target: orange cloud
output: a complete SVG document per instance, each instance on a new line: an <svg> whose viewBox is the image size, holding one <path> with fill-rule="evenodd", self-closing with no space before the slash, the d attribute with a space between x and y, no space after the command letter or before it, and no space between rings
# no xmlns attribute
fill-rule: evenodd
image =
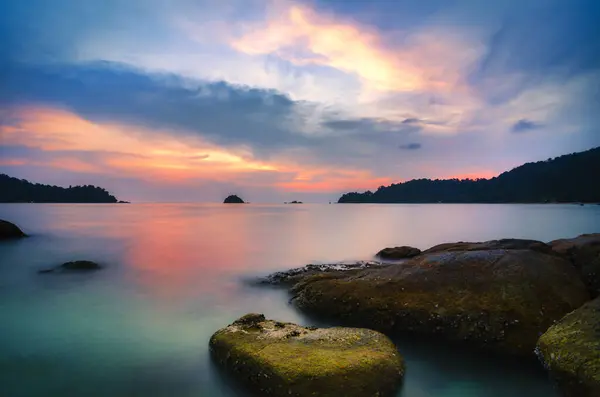
<svg viewBox="0 0 600 397"><path fill-rule="evenodd" d="M276 186L280 187L286 190L297 192L317 192L361 190L375 189L379 186L384 185L388 185L394 181L389 178L375 178L369 171L316 171L300 172L293 181L277 183Z"/></svg>
<svg viewBox="0 0 600 397"><path fill-rule="evenodd" d="M386 47L379 33L374 30L351 21L341 21L330 15L326 15L303 5L277 2L281 10L264 23L254 27L241 37L232 40L230 44L239 51L253 55L274 53L299 65L310 64L326 65L359 76L371 89L387 91L412 91L438 89L447 91L458 87L461 83L465 68L480 56L481 48L463 42L463 38L445 31L431 31L402 38L403 44L392 48Z"/></svg>
<svg viewBox="0 0 600 397"><path fill-rule="evenodd" d="M483 171L476 172L453 174L450 176L444 178L447 179L455 179L453 178L460 179L489 179L494 177L498 175L498 172L496 172L488 170L481 170Z"/></svg>
<svg viewBox="0 0 600 397"><path fill-rule="evenodd" d="M26 159L18 158L13 158L11 159L0 159L0 166L16 166L25 165L29 163Z"/></svg>
<svg viewBox="0 0 600 397"><path fill-rule="evenodd" d="M234 153L199 140L192 143L183 142L172 137L166 132L146 130L140 127L110 123L93 123L65 110L50 108L27 108L13 109L12 116L20 121L16 125L0 126L4 144L31 146L52 152L60 152L59 156L47 165L80 172L107 172L111 170L139 175L177 179L206 176L217 173L251 172L257 170L276 170L275 166L250 159L247 153ZM89 161L64 154L69 151L96 153L101 158L105 169Z"/></svg>
<svg viewBox="0 0 600 397"><path fill-rule="evenodd" d="M227 149L198 140L179 140L167 131L152 131L136 126L108 123L95 123L62 109L42 107L11 108L11 118L19 121L10 126L0 126L4 145L19 145L38 148L51 155L40 159L3 159L0 165L32 165L56 168L77 172L110 174L164 182L179 182L187 180L237 181L254 186L275 186L285 190L322 192L366 188L389 181L382 179L374 179L369 172L349 170L341 172L325 168L288 163L283 159L270 163L254 160L248 151Z"/></svg>

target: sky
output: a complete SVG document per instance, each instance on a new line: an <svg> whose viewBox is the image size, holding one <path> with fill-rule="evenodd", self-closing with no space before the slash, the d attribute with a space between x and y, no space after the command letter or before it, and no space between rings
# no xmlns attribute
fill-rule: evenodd
<svg viewBox="0 0 600 397"><path fill-rule="evenodd" d="M94 184L104 187L123 201L218 202L231 193L252 202L335 201L343 192L373 190L380 186L416 178L488 178L522 164L600 146L600 0L296 0L3 0L0 4L0 173L43 183L61 185Z"/></svg>

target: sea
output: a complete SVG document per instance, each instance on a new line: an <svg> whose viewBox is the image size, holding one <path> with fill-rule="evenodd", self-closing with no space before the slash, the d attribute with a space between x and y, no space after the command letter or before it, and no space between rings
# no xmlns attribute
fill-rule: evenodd
<svg viewBox="0 0 600 397"><path fill-rule="evenodd" d="M243 205L166 203L162 204L0 204L0 218L17 224L31 237L16 241L0 242L0 397L209 397L250 395L211 362L207 345L211 334L248 312L264 313L266 317L305 325L334 326L317 322L289 305L289 294L283 289L253 285L249 280L274 272L313 263L372 260L375 253L386 246L409 245L424 249L443 242L488 240L509 237L546 241L600 231L600 205L530 205L424 204L388 205L354 204ZM493 356L430 338L407 335L394 339L408 366L400 397L558 397L547 374L537 361ZM103 270L79 274L37 274L38 270L81 258L103 264Z"/></svg>

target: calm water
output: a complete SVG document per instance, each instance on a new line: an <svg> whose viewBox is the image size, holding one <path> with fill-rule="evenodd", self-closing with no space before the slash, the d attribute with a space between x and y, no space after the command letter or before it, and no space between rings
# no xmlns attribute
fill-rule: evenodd
<svg viewBox="0 0 600 397"><path fill-rule="evenodd" d="M17 223L33 237L16 242L0 243L0 395L7 397L59 396L64 397L184 397L245 395L216 372L209 359L207 345L210 334L247 312L260 312L279 320L315 324L288 305L285 291L247 286L242 279L315 262L366 259L385 246L403 244L425 248L441 242L515 237L547 240L600 230L600 206L550 205L247 205L239 206L180 204L78 205L0 204L0 217ZM544 371L534 362L520 362L481 355L427 341L403 339L397 342L409 368L401 397L556 397ZM79 258L105 263L107 268L94 274L38 275L35 270Z"/></svg>

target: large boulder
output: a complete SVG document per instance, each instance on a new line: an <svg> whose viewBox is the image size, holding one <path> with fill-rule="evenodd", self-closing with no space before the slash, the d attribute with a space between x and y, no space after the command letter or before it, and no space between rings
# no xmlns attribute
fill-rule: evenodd
<svg viewBox="0 0 600 397"><path fill-rule="evenodd" d="M539 357L563 391L565 397L595 397L600 396L600 298L597 298L564 317L560 322L550 328L539 339L537 352Z"/></svg>
<svg viewBox="0 0 600 397"><path fill-rule="evenodd" d="M4 220L0 220L0 240L5 240L26 237L26 234L18 227L14 224L10 222Z"/></svg>
<svg viewBox="0 0 600 397"><path fill-rule="evenodd" d="M434 250L402 263L378 268L367 269L347 275L314 275L301 279L292 287L293 301L298 307L313 314L341 320L345 324L375 329L387 333L402 331L435 334L450 340L464 340L481 347L512 354L529 355L533 353L538 338L550 325L589 300L589 295L575 268L566 260L557 255L544 253L544 249L520 249L524 246L531 246L530 242L511 241L511 244L479 243L479 249L467 250Z"/></svg>
<svg viewBox="0 0 600 397"><path fill-rule="evenodd" d="M385 259L403 259L415 257L421 253L420 249L408 246L402 246L398 247L385 248L377 253L376 256Z"/></svg>
<svg viewBox="0 0 600 397"><path fill-rule="evenodd" d="M59 266L51 268L45 269L40 270L39 273L56 273L68 272L91 271L99 270L103 267L96 262L85 260L77 260L75 261L66 262Z"/></svg>
<svg viewBox="0 0 600 397"><path fill-rule="evenodd" d="M384 335L373 330L354 328L306 328L298 325L266 320L263 314L248 314L213 335L210 340L210 351L215 360L232 374L261 395L276 396L393 396L401 382L404 372L403 360L392 342Z"/></svg>
<svg viewBox="0 0 600 397"><path fill-rule="evenodd" d="M567 239L561 239L553 241L550 244L553 250L571 260L580 273L592 296L595 297L600 295L600 232L593 234L584 234L575 238Z"/></svg>

